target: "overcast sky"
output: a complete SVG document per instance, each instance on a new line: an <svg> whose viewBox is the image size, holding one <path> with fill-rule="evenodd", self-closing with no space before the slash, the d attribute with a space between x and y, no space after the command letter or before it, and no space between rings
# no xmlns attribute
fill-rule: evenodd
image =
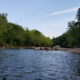
<svg viewBox="0 0 80 80"><path fill-rule="evenodd" d="M11 22L16 23L21 25L25 28L28 27L30 29L36 29L42 32L43 34L52 38L53 36L56 37L60 35L66 31L67 29L67 23L70 21L75 20L76 14L77 11L80 6L80 0L0 0L0 13L8 13L8 20Z"/></svg>

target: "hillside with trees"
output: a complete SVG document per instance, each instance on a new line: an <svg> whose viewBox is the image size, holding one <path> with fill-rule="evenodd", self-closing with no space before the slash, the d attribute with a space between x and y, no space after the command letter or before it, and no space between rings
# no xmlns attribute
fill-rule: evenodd
<svg viewBox="0 0 80 80"><path fill-rule="evenodd" d="M30 30L27 28L26 30L20 25L9 22L8 22L7 18L7 14L0 14L0 47L4 47L2 46L7 47L28 47L32 46L39 47L49 47L57 45L61 45L59 46L67 48L72 47L80 47L80 9L79 7L76 17L77 21L70 21L68 24L68 29L65 33L58 37L57 38L53 38L52 40L48 37L44 36L40 31L36 30Z"/></svg>
<svg viewBox="0 0 80 80"><path fill-rule="evenodd" d="M37 46L49 47L53 45L51 44L53 44L51 39L50 38L43 35L40 31L36 30L32 30L26 29L26 30L21 26L20 25L9 22L8 22L7 18L7 14L0 14L0 47L4 47L2 46L7 47L25 47L34 46L39 47Z"/></svg>
<svg viewBox="0 0 80 80"><path fill-rule="evenodd" d="M54 43L53 46L58 45L60 45L62 47L80 47L80 8L79 8L76 16L77 20L78 21L72 21L68 23L68 28L67 32L66 32L60 36L56 38L54 38L52 39Z"/></svg>

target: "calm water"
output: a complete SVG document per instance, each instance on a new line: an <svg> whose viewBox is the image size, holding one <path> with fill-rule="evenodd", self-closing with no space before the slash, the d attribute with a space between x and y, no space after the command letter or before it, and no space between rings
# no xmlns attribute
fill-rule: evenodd
<svg viewBox="0 0 80 80"><path fill-rule="evenodd" d="M61 51L37 51L30 49L19 50L19 49L14 50L10 49L6 49L4 50L0 50L0 80L2 80L3 77L6 77L7 79L8 80L80 80L80 55Z"/></svg>

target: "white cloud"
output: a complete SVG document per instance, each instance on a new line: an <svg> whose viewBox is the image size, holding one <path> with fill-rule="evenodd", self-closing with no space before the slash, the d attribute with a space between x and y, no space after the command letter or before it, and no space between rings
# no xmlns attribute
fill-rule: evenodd
<svg viewBox="0 0 80 80"><path fill-rule="evenodd" d="M53 16L62 14L69 13L75 11L77 11L79 7L77 7L69 9L56 12L51 13L46 16Z"/></svg>

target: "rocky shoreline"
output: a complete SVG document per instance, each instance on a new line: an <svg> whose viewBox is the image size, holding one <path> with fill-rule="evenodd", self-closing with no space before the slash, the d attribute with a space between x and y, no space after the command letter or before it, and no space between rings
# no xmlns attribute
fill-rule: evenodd
<svg viewBox="0 0 80 80"><path fill-rule="evenodd" d="M73 53L80 53L80 48L67 48L55 47L52 48L48 47L44 47L46 48L43 47L41 48L35 48L35 50L48 50L61 51L65 51Z"/></svg>
<svg viewBox="0 0 80 80"><path fill-rule="evenodd" d="M80 48L61 48L57 50L65 51L73 53L80 53Z"/></svg>
<svg viewBox="0 0 80 80"><path fill-rule="evenodd" d="M59 46L51 47L35 47L31 46L29 47L0 47L0 49L30 49L39 50L43 50L50 51L48 50L57 51L65 51L75 53L80 53L80 48L63 48Z"/></svg>

